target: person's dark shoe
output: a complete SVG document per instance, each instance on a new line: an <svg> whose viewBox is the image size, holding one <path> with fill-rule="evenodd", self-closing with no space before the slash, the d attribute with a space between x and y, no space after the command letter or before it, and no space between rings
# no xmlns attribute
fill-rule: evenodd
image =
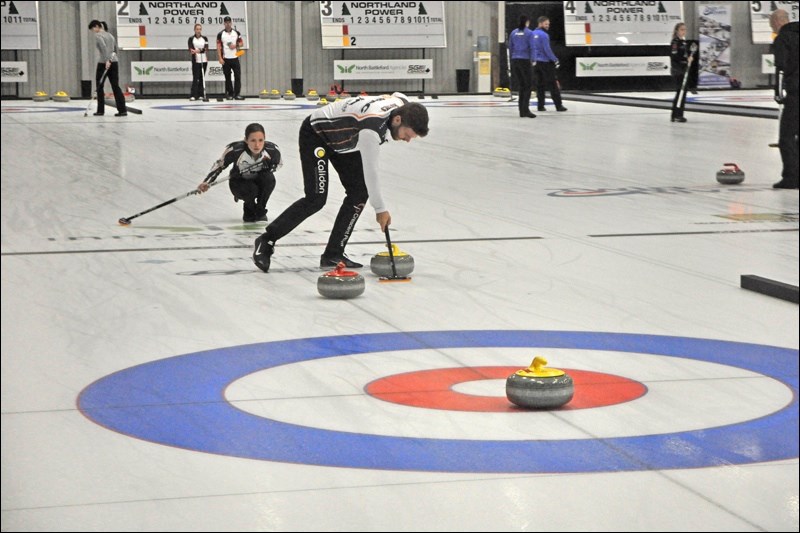
<svg viewBox="0 0 800 533"><path fill-rule="evenodd" d="M536 115L532 113L529 112L529 113L522 115L521 114L521 118L536 118Z"/></svg>
<svg viewBox="0 0 800 533"><path fill-rule="evenodd" d="M335 268L339 262L343 262L347 268L362 268L363 264L358 263L350 259L345 255L338 257L327 256L323 254L320 260L320 269L328 269Z"/></svg>
<svg viewBox="0 0 800 533"><path fill-rule="evenodd" d="M786 181L785 179L782 179L778 182L774 183L772 187L776 189L798 189L798 182L794 182L794 183Z"/></svg>
<svg viewBox="0 0 800 533"><path fill-rule="evenodd" d="M127 112L123 113L117 113L113 116L118 117L124 117L128 116Z"/></svg>
<svg viewBox="0 0 800 533"><path fill-rule="evenodd" d="M93 113L93 116L104 116L104 113L100 113L97 112Z"/></svg>
<svg viewBox="0 0 800 533"><path fill-rule="evenodd" d="M265 273L269 271L271 260L271 256L274 252L274 245L268 242L265 233L255 239L254 245L256 246L252 257L255 265Z"/></svg>
<svg viewBox="0 0 800 533"><path fill-rule="evenodd" d="M545 107L539 107L538 106L537 111L542 112L543 112L547 111Z"/></svg>
<svg viewBox="0 0 800 533"><path fill-rule="evenodd" d="M555 109L559 112L564 112L568 110L566 107L562 106L558 107Z"/></svg>
<svg viewBox="0 0 800 533"><path fill-rule="evenodd" d="M687 121L688 120L683 117L672 117L670 122L686 123Z"/></svg>
<svg viewBox="0 0 800 533"><path fill-rule="evenodd" d="M246 99L242 96L238 95L233 98L236 100L244 100Z"/></svg>

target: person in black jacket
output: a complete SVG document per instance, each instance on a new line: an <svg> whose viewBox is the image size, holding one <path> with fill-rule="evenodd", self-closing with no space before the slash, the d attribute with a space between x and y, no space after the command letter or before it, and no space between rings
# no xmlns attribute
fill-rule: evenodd
<svg viewBox="0 0 800 533"><path fill-rule="evenodd" d="M253 262L261 270L268 273L276 241L287 235L308 218L322 209L327 201L330 184L329 165L333 166L346 193L336 217L324 252L320 258L320 268L331 269L341 262L348 268L362 268L362 264L351 260L345 253L345 248L368 200L375 212L375 220L384 232L393 220L381 193L378 162L381 145L390 140L409 142L414 139L428 135L428 111L422 104L408 101L406 95L396 92L390 95L357 96L333 102L312 112L300 126L299 147L303 181L304 195L283 211L254 242Z"/></svg>
<svg viewBox="0 0 800 533"><path fill-rule="evenodd" d="M672 105L671 122L684 123L688 121L684 118L685 98L685 91L683 91L683 81L686 73L694 59L694 54L690 51L689 44L686 40L686 35L687 31L685 23L681 22L675 26L671 43L671 68L670 72L674 83L676 87L676 93Z"/></svg>
<svg viewBox="0 0 800 533"><path fill-rule="evenodd" d="M207 38L202 35L202 24L195 24L194 29L194 33L188 40L188 48L191 55L193 78L190 95L190 100L193 101L201 99L208 101L205 92L204 76L207 70L209 43Z"/></svg>
<svg viewBox="0 0 800 533"><path fill-rule="evenodd" d="M800 40L799 22L789 22L789 15L784 9L778 9L770 15L770 25L777 36L774 41L773 48L776 70L775 100L784 106L781 115L779 129L779 146L783 165L782 179L772 186L778 189L798 189L798 129L800 121L799 111L800 107L798 71Z"/></svg>
<svg viewBox="0 0 800 533"><path fill-rule="evenodd" d="M245 130L245 140L228 143L222 155L213 165L209 174L197 187L199 193L206 192L224 169L233 164L230 174L229 186L235 201L244 200L243 222L267 221L267 202L276 185L274 173L282 164L281 155L277 145L265 140L265 129L260 123L250 123Z"/></svg>

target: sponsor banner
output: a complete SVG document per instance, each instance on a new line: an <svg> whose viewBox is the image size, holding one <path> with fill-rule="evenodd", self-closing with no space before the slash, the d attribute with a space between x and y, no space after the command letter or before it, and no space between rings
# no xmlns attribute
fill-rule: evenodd
<svg viewBox="0 0 800 533"><path fill-rule="evenodd" d="M334 60L334 80L360 79L433 79L433 59L415 59L413 60Z"/></svg>
<svg viewBox="0 0 800 533"><path fill-rule="evenodd" d="M192 74L191 61L149 61L131 62L131 82L192 82ZM205 77L205 82L224 81L224 76L221 65L217 62L209 62Z"/></svg>
<svg viewBox="0 0 800 533"><path fill-rule="evenodd" d="M800 2L796 0L793 1L753 1L749 2L751 19L752 41L755 44L771 44L776 36L772 31L769 21L770 14L778 9L786 10L789 15L791 23L799 20L798 13Z"/></svg>
<svg viewBox="0 0 800 533"><path fill-rule="evenodd" d="M762 54L761 58L761 70L762 74L768 74L773 75L776 73L775 69L774 58L774 54Z"/></svg>
<svg viewBox="0 0 800 533"><path fill-rule="evenodd" d="M699 67L698 87L731 87L731 17L732 3L727 3L697 4L698 16L699 50Z"/></svg>
<svg viewBox="0 0 800 533"><path fill-rule="evenodd" d="M40 50L40 43L38 1L2 1L0 5L0 38L2 50Z"/></svg>
<svg viewBox="0 0 800 533"><path fill-rule="evenodd" d="M394 2L390 1L366 2L320 1L319 5L321 22L322 48L327 49L352 48L382 48L389 49L446 47L446 35L444 1L415 2Z"/></svg>
<svg viewBox="0 0 800 533"><path fill-rule="evenodd" d="M616 46L639 45L663 45L670 42L674 25L683 20L683 2L677 1L563 1L566 46Z"/></svg>
<svg viewBox="0 0 800 533"><path fill-rule="evenodd" d="M2 61L0 67L2 70L2 83L21 83L28 82L28 75L27 62L23 61Z"/></svg>
<svg viewBox="0 0 800 533"><path fill-rule="evenodd" d="M194 35L194 24L203 24L203 34L208 38L210 50L216 50L216 35L224 29L224 17L231 16L233 28L241 33L244 43L244 48L248 48L248 39L246 1L207 2L203 1L116 1L118 44L121 49L139 50L144 49L174 49L187 50L189 37Z"/></svg>
<svg viewBox="0 0 800 533"><path fill-rule="evenodd" d="M642 56L640 57L604 57L576 58L576 77L607 77L644 76L670 76L670 56Z"/></svg>

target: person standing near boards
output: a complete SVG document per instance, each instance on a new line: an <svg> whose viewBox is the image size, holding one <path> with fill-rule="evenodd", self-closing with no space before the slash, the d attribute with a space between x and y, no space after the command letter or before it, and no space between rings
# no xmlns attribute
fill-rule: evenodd
<svg viewBox="0 0 800 533"><path fill-rule="evenodd" d="M774 41L773 48L776 70L775 101L783 106L779 126L779 146L783 167L781 180L773 184L774 189L797 189L800 171L798 167L798 129L800 122L800 96L798 68L800 61L800 22L790 22L788 11L779 8L770 15L770 26L777 35Z"/></svg>
<svg viewBox="0 0 800 533"><path fill-rule="evenodd" d="M512 74L518 85L519 95L518 108L520 118L533 118L537 116L530 111L530 100L533 82L532 68L533 58L533 32L529 29L530 21L526 15L520 15L518 27L510 32L508 40L508 47L511 60L511 68Z"/></svg>
<svg viewBox="0 0 800 533"><path fill-rule="evenodd" d="M672 103L671 122L685 123L684 113L686 97L685 88L683 84L687 70L691 68L694 56L689 47L689 43L686 39L687 29L685 23L680 22L675 25L672 38L670 55L671 59L671 67L670 72L676 89L676 93Z"/></svg>
<svg viewBox="0 0 800 533"><path fill-rule="evenodd" d="M546 16L540 16L537 21L537 29L533 31L533 44L534 76L537 94L537 111L546 111L545 102L545 95L548 90L558 112L564 112L568 110L563 105L560 90L557 80L556 71L560 65L558 58L552 51L548 32L550 28L550 19Z"/></svg>
<svg viewBox="0 0 800 533"><path fill-rule="evenodd" d="M237 52L243 47L243 40L241 34L236 30L232 28L232 20L230 16L224 17L224 29L217 34L217 44L218 60L222 66L225 79L226 99L231 100L245 100L240 94L241 88L241 67L239 57ZM234 79L231 79L232 74Z"/></svg>
<svg viewBox="0 0 800 533"><path fill-rule="evenodd" d="M98 20L92 20L89 24L89 29L95 33L96 45L99 55L96 72L97 110L93 116L104 116L105 99L104 94L104 80L108 80L111 85L117 110L116 117L127 117L127 109L124 95L119 85L119 70L116 40L113 35L108 32L106 23Z"/></svg>
<svg viewBox="0 0 800 533"><path fill-rule="evenodd" d="M194 29L194 34L188 39L188 47L191 55L193 80L190 95L190 101L202 99L206 101L204 77L207 70L209 45L208 40L202 33L202 24L195 24Z"/></svg>

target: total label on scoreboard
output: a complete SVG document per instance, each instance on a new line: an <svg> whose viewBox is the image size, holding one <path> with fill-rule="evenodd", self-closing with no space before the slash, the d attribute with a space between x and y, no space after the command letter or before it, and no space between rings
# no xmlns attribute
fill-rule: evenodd
<svg viewBox="0 0 800 533"><path fill-rule="evenodd" d="M445 15L444 2L401 2L319 1L323 48L415 48L446 47Z"/></svg>

